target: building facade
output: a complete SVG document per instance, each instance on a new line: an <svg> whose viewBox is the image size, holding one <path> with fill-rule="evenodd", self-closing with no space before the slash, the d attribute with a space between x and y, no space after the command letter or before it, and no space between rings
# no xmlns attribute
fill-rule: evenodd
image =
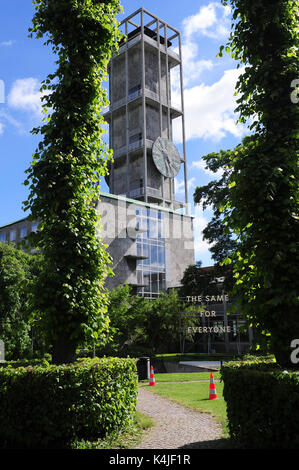
<svg viewBox="0 0 299 470"><path fill-rule="evenodd" d="M167 208L117 195L103 194L98 205L98 210L101 215L101 226L99 233L107 247L112 259L113 264L112 268L115 275L107 280L107 287L112 288L125 283L131 285L134 293L150 298L154 298L161 292L165 292L169 289L179 287L184 271L190 264L194 264L194 244L193 217L184 215Z"/></svg>

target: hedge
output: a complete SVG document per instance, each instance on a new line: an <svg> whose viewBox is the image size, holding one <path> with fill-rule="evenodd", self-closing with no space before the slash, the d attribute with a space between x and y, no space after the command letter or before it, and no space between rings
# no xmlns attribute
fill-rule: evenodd
<svg viewBox="0 0 299 470"><path fill-rule="evenodd" d="M77 440L90 440L97 439L124 427L133 420L137 398L137 371L135 359L101 358L81 360L69 365L41 365L25 367L13 367L9 365L0 369L0 447L5 448L67 448L73 442Z"/></svg>
<svg viewBox="0 0 299 470"><path fill-rule="evenodd" d="M227 363L221 369L221 377L224 383L223 395L227 405L228 426L231 438L241 448L265 449L278 448L299 448L299 372L282 370L274 361L262 362L242 362Z"/></svg>

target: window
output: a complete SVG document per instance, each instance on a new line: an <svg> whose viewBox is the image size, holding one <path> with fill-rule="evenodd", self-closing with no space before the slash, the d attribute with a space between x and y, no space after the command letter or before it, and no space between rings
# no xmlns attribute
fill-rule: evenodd
<svg viewBox="0 0 299 470"><path fill-rule="evenodd" d="M165 240L163 236L163 217L162 212L148 209L138 209L136 212L138 226L146 231L137 234L137 253L147 258L143 259L137 261L137 276L139 287L137 291L138 295L150 298L158 297L160 292L164 292L166 289L165 275L166 270L165 259Z"/></svg>
<svg viewBox="0 0 299 470"><path fill-rule="evenodd" d="M31 231L33 232L37 232L38 226L38 222L37 224L36 222L32 224Z"/></svg>
<svg viewBox="0 0 299 470"><path fill-rule="evenodd" d="M9 236L9 241L11 242L16 240L16 230L14 229L15 230L11 230Z"/></svg>
<svg viewBox="0 0 299 470"><path fill-rule="evenodd" d="M6 239L6 234L5 233L1 233L0 236L0 241L1 243L5 243Z"/></svg>
<svg viewBox="0 0 299 470"><path fill-rule="evenodd" d="M20 238L22 239L26 237L27 235L27 227L25 226L23 227L21 227L20 230Z"/></svg>

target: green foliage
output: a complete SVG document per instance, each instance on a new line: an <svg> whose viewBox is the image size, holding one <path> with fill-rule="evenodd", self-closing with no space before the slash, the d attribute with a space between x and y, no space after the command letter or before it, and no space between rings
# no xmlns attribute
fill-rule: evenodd
<svg viewBox="0 0 299 470"><path fill-rule="evenodd" d="M35 0L35 13L29 35L38 38L46 37L46 45L51 44L53 52L58 55L57 71L42 82L44 123L40 128L33 129L32 134L41 134L43 138L34 154L25 185L30 185L30 195L24 204L25 210L31 210L31 218L40 222L39 231L30 236L31 243L42 251L45 259L36 298L36 309L43 315L49 342L53 343L53 359L56 363L71 362L78 342L89 339L93 342L100 337L104 340L108 325L107 313L107 297L103 282L109 273L110 259L103 243L98 237L99 217L95 208L95 201L99 201L99 178L107 173L107 163L111 155L103 139L103 117L100 110L108 103L105 90L101 86L107 75L107 66L112 53L117 47L120 35L115 15L121 11L119 1L100 2L95 0Z"/></svg>
<svg viewBox="0 0 299 470"><path fill-rule="evenodd" d="M74 440L94 440L127 426L134 419L137 394L137 377L135 360L131 359L106 358L102 359L96 358L92 360L82 360L72 364L59 366L42 364L31 367L10 367L0 368L0 399L1 403L0 412L0 440L2 448L20 447L25 448L45 448L70 447Z"/></svg>
<svg viewBox="0 0 299 470"><path fill-rule="evenodd" d="M189 296L207 295L212 293L215 294L222 294L222 290L225 290L225 293L229 292L232 286L232 271L230 267L223 266L216 264L213 269L205 270L201 270L201 262L197 262L197 263L186 268L181 282L181 286L179 293L182 298ZM215 278L225 277L224 282L219 283L215 282Z"/></svg>
<svg viewBox="0 0 299 470"><path fill-rule="evenodd" d="M224 382L223 395L227 405L228 424L231 438L242 448L254 448L259 449L298 448L299 440L298 428L299 410L299 377L298 373L282 370L274 360L261 362L257 360L240 363L227 363L221 369L221 377Z"/></svg>
<svg viewBox="0 0 299 470"><path fill-rule="evenodd" d="M106 347L97 349L97 354L116 355L126 356L127 354L135 356L145 355L151 355L157 353L178 351L180 342L180 326L184 328L195 325L196 321L194 310L198 310L191 305L180 302L177 291L173 291L169 294L161 294L159 298L151 300L133 295L132 296L129 285L124 285L110 291L108 312L113 332L113 339ZM192 340L192 336L188 334L188 339Z"/></svg>
<svg viewBox="0 0 299 470"><path fill-rule="evenodd" d="M41 256L37 255L29 255L18 249L13 245L0 243L0 339L4 341L5 347L5 356L6 360L19 359L32 355L32 330L33 324L31 320L32 293L32 289L38 275L38 271L41 261Z"/></svg>
<svg viewBox="0 0 299 470"><path fill-rule="evenodd" d="M206 185L202 186L196 188L193 196L195 204L202 204L203 210L210 206L213 211L213 217L207 225L203 232L204 239L208 241L211 246L210 249L212 256L220 268L219 264L223 262L226 257L230 257L236 248L237 244L236 238L231 229L223 224L225 203L227 199L229 190L228 185L228 180L232 170L232 158L233 150L220 150L220 153L211 153L203 157L206 167L211 171L215 173L221 170L221 176L217 179L210 182Z"/></svg>
<svg viewBox="0 0 299 470"><path fill-rule="evenodd" d="M298 274L299 254L298 247L299 232L298 195L298 108L291 98L291 85L298 76L298 3L287 1L264 2L260 0L231 0L234 21L228 46L234 57L245 65L236 87L241 122L253 121L250 127L256 133L231 155L231 172L228 179L228 191L224 206L226 227L237 235L238 247L233 257L236 280L234 292L241 305L241 309L260 332L270 332L272 347L278 361L282 364L290 364L291 340L299 337L298 306L299 279Z"/></svg>
<svg viewBox="0 0 299 470"><path fill-rule="evenodd" d="M132 295L130 286L126 284L118 286L116 289L111 290L109 294L109 302L108 313L112 330L113 328L113 340L109 347L110 353L113 349L118 354L126 354L131 345L144 343L143 325L148 312L150 303L147 299Z"/></svg>

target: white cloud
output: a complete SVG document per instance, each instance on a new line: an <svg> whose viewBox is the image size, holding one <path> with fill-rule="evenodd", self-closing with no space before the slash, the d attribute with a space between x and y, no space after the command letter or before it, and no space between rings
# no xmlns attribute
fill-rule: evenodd
<svg viewBox="0 0 299 470"><path fill-rule="evenodd" d="M204 212L202 208L202 204L195 206L194 232L194 237L195 259L198 260L204 255L209 254L209 249L212 245L205 240L203 240L203 231L207 225L209 221L204 215Z"/></svg>
<svg viewBox="0 0 299 470"><path fill-rule="evenodd" d="M212 60L198 57L200 50L198 36L205 36L212 39L224 40L228 38L230 23L229 17L230 9L212 1L210 4L201 7L198 13L183 20L182 47L182 52L184 75L184 82L185 86L189 85L200 77L204 71L213 69L214 65ZM172 72L172 85L174 90L179 90L179 71L175 68ZM178 47L174 50L178 53Z"/></svg>
<svg viewBox="0 0 299 470"><path fill-rule="evenodd" d="M204 71L213 69L214 65L211 60L201 59L196 59L199 49L197 44L193 42L188 42L182 45L183 71L184 69L184 84L185 86L189 85L200 77ZM180 73L178 68L174 68L171 72L171 82L173 91L172 94L172 101L174 105L177 97L180 86ZM180 108L180 100L175 104L179 104Z"/></svg>
<svg viewBox="0 0 299 470"><path fill-rule="evenodd" d="M40 91L40 82L35 78L27 78L23 79L19 79L14 82L11 90L8 96L7 101L9 106L16 109L23 110L34 113L35 115L40 116L42 108L41 96L44 96Z"/></svg>
<svg viewBox="0 0 299 470"><path fill-rule="evenodd" d="M211 2L207 5L202 6L196 14L183 19L182 49L184 80L184 98L185 118L186 140L195 139L212 139L217 142L229 134L238 138L244 135L244 127L236 124L236 118L234 111L237 106L234 94L237 80L243 69L231 69L224 71L222 77L216 82L208 85L200 82L203 72L212 71L216 63L212 60L201 55L202 51L200 37L204 36L225 42L229 35L231 9L216 2ZM172 87L172 103L174 107L181 109L181 99L178 67L174 68L171 75ZM175 143L182 143L181 124L178 119L173 122L174 139Z"/></svg>
<svg viewBox="0 0 299 470"><path fill-rule="evenodd" d="M205 161L201 159L201 160L192 162L191 167L202 171L208 175L211 176L216 179L222 176L223 174L223 169L218 170L217 172L213 172L213 171L206 167L206 165Z"/></svg>
<svg viewBox="0 0 299 470"><path fill-rule="evenodd" d="M204 139L212 139L218 142L229 133L236 137L240 137L245 134L245 130L244 126L236 125L236 118L233 111L236 107L235 86L238 78L243 69L238 69L226 70L220 80L211 85L204 84L185 89L184 94L185 116L186 140L199 138ZM177 119L174 123L174 142L181 143L180 124Z"/></svg>
<svg viewBox="0 0 299 470"><path fill-rule="evenodd" d="M230 9L228 6L224 6L216 2L212 2L207 5L201 7L198 13L184 19L183 24L183 31L189 42L196 35L202 35L218 39L227 37L229 33L230 23L229 17Z"/></svg>
<svg viewBox="0 0 299 470"><path fill-rule="evenodd" d="M14 127L22 134L26 133L24 126L18 121L11 116L8 112L1 110L0 111L0 118L2 122L2 131L6 125L4 124L3 123L4 122L8 123Z"/></svg>
<svg viewBox="0 0 299 470"><path fill-rule="evenodd" d="M0 42L0 47L8 47L12 46L15 42L14 40L10 40L6 41Z"/></svg>
<svg viewBox="0 0 299 470"><path fill-rule="evenodd" d="M179 195L180 194L185 194L185 185L184 180L179 181L178 178L175 178L174 180L175 194ZM194 176L187 181L188 190L189 190L195 187L196 179Z"/></svg>

